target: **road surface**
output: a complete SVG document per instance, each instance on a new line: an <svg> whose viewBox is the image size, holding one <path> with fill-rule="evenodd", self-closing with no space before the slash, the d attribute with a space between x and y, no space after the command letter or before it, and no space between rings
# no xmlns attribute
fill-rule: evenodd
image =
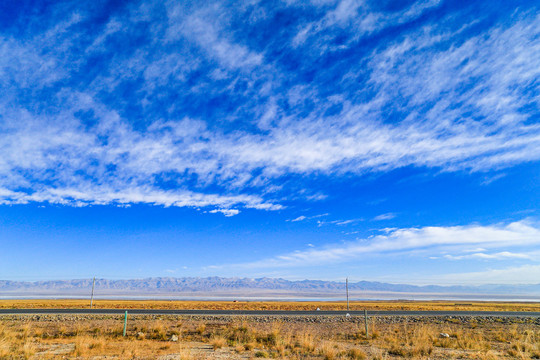
<svg viewBox="0 0 540 360"><path fill-rule="evenodd" d="M107 315L124 314L126 310L132 315L214 315L218 316L229 315L256 316L339 316L344 316L348 313L352 316L363 316L365 311L283 311L269 310L265 311L251 310L247 311L239 310L169 310L149 309L0 309L0 315L34 314L38 315L43 314L84 314ZM440 317L455 316L496 317L540 317L540 312L474 311L368 311L368 316L436 316Z"/></svg>

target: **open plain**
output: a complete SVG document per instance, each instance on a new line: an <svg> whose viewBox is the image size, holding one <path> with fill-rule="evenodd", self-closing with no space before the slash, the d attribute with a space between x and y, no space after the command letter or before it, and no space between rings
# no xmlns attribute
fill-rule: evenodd
<svg viewBox="0 0 540 360"><path fill-rule="evenodd" d="M387 310L430 310L523 311L523 316L370 316L368 320L368 335L365 331L365 320L363 316L324 315L308 316L272 316L268 315L246 316L204 315L129 315L125 338L123 334L124 317L120 315L72 314L0 315L0 359L7 359L202 359L240 359L263 358L300 359L540 359L540 318L526 315L528 311L539 311L539 304L477 302L464 304L445 302L382 302L353 302L350 309ZM95 301L96 308L146 309L281 310L311 310L318 307L324 310L343 310L347 303L340 302L325 303L317 302L256 302L106 301ZM85 300L11 300L0 302L0 308L80 308L90 305Z"/></svg>
<svg viewBox="0 0 540 360"><path fill-rule="evenodd" d="M347 310L347 303L343 301L204 301L148 300L100 300L94 300L93 308L98 309L161 309L177 310L189 309L212 310L272 310L305 311L314 310L318 308L322 310L334 310L343 311ZM430 311L509 311L540 312L540 302L502 302L480 301L415 301L398 300L394 301L351 301L349 305L351 311L376 310ZM31 309L46 308L73 309L90 308L90 300L84 299L16 299L14 300L0 300L0 309Z"/></svg>

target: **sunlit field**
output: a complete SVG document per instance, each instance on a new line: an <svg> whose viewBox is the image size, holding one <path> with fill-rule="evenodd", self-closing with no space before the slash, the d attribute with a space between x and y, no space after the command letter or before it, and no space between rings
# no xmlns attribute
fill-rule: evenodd
<svg viewBox="0 0 540 360"><path fill-rule="evenodd" d="M295 359L530 359L540 359L540 324L537 319L527 318L512 319L498 318L429 318L373 317L368 320L369 332L366 337L364 318L339 316L296 317L186 316L128 316L126 336L123 336L123 316L87 315L5 315L0 317L0 359L54 359L58 358L83 359L239 359L266 358Z"/></svg>
<svg viewBox="0 0 540 360"><path fill-rule="evenodd" d="M347 305L345 301L326 302L282 301L173 301L151 300L147 301L131 300L94 300L93 307L97 309L203 309L226 310L314 310L318 308L322 310L347 310ZM530 302L480 302L419 301L355 301L350 303L350 310L407 310L490 311L540 311L540 303ZM36 300L0 300L0 308L90 308L90 300L61 300L40 299Z"/></svg>

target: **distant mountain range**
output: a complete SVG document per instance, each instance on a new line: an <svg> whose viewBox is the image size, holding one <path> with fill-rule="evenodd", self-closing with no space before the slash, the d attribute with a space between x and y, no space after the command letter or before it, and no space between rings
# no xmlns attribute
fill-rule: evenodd
<svg viewBox="0 0 540 360"><path fill-rule="evenodd" d="M204 278L192 277L178 278L152 278L125 280L118 280L96 279L95 296L165 296L184 297L209 296L224 297L228 296L251 297L261 296L271 297L343 297L345 290L345 282L313 280L292 281L279 278L232 278L210 277ZM352 297L361 298L378 298L398 297L411 298L404 295L438 295L444 297L445 294L469 294L478 297L492 295L521 295L529 297L540 296L540 284L522 285L443 286L433 285L422 286L363 281L349 283L349 292ZM79 279L73 280L38 281L31 282L0 280L0 297L33 296L85 296L89 294L92 286L92 279Z"/></svg>

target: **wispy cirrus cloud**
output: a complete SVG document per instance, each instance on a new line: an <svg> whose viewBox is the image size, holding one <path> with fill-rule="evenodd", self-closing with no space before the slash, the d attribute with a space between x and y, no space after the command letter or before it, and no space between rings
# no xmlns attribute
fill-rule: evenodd
<svg viewBox="0 0 540 360"><path fill-rule="evenodd" d="M439 281L446 281L453 284L534 284L539 284L538 280L540 277L540 265L526 264L528 265L514 266L497 269L490 269L482 271L449 274L439 277Z"/></svg>
<svg viewBox="0 0 540 360"><path fill-rule="evenodd" d="M326 225L332 225L343 226L352 224L357 223L361 221L363 221L363 219L359 218L355 219L348 219L328 220L318 220L317 223L318 227L320 227Z"/></svg>
<svg viewBox="0 0 540 360"><path fill-rule="evenodd" d="M287 25L280 32L262 31L273 27L269 20L278 8L229 8L222 4L207 4L190 7L156 2L131 3L124 14L115 15L102 25L88 26L95 14L83 7L65 14L59 10L45 27L0 35L0 72L2 76L0 108L0 203L50 202L70 205L147 203L169 206L214 207L214 211L233 216L240 207L273 210L284 208L276 198L288 198L290 189L279 181L284 176L337 176L384 172L407 166L433 168L445 171L489 171L540 159L540 126L534 120L538 113L539 42L540 18L532 12L513 15L512 21L487 27L480 34L472 32L452 14L435 23L423 23L378 44L362 55L354 52L358 34L370 34L384 27L404 23L439 5L438 1L416 1L406 8L391 12L369 8L362 2L342 2L325 8L317 18ZM321 53L320 47L340 35L348 40L338 46L350 52L324 67L304 60ZM295 40L295 29L310 29L302 41ZM300 11L296 7L284 5L281 11ZM306 72L315 74L310 82L303 79ZM298 66L291 66L287 58L295 58Z"/></svg>
<svg viewBox="0 0 540 360"><path fill-rule="evenodd" d="M256 66L261 65L263 57L245 46L240 45L230 41L224 37L220 37L216 28L217 23L215 19L219 19L219 14L224 9L210 7L199 12L185 17L181 15L179 20L173 15L178 15L182 10L171 9L169 21L175 25L168 28L168 41L177 41L179 36L195 42L199 46L207 53L209 57L214 58L225 68L248 70Z"/></svg>
<svg viewBox="0 0 540 360"><path fill-rule="evenodd" d="M291 220L288 220L292 222L297 222L305 220L307 217L302 215L300 216L299 216Z"/></svg>
<svg viewBox="0 0 540 360"><path fill-rule="evenodd" d="M386 220L390 220L396 217L396 214L392 213L385 213L374 217L373 220L378 221Z"/></svg>
<svg viewBox="0 0 540 360"><path fill-rule="evenodd" d="M293 219L287 220L288 221L293 222L297 222L307 220L315 219L328 216L329 215L328 213L324 213L324 214L311 215L309 216L301 215Z"/></svg>
<svg viewBox="0 0 540 360"><path fill-rule="evenodd" d="M439 0L424 0L413 2L410 6L394 11L386 11L377 7L375 3L370 4L364 1L350 0L337 1L335 7L329 9L325 15L317 21L306 23L294 37L292 42L293 46L303 45L307 41L312 40L321 51L332 50L340 50L348 47L345 44L335 45L335 38L344 35L342 32L332 32L331 29L347 29L346 33L349 37L348 42L358 41L359 38L381 30L387 27L396 26L413 20L419 16L425 11L438 6L442 2Z"/></svg>
<svg viewBox="0 0 540 360"><path fill-rule="evenodd" d="M444 258L452 260L474 259L483 260L493 260L516 259L532 259L531 255L527 253L515 253L506 251L502 251L504 252L490 253L491 254L479 252L470 254L462 255L444 255Z"/></svg>
<svg viewBox="0 0 540 360"><path fill-rule="evenodd" d="M485 250L508 249L531 246L540 244L540 227L537 223L524 220L505 224L498 224L485 226L477 225L442 227L431 227L392 229L387 229L385 234L376 235L371 237L341 244L331 244L290 253L249 263L229 265L234 268L276 268L316 266L337 263L344 263L357 260L366 255L386 256L405 252L410 254L419 253L424 257L443 252L452 252L459 255L446 255L446 257L455 260L476 259L481 258L485 260L504 258L532 259L521 254L505 250L490 254L485 253L466 253L470 248L481 246Z"/></svg>

